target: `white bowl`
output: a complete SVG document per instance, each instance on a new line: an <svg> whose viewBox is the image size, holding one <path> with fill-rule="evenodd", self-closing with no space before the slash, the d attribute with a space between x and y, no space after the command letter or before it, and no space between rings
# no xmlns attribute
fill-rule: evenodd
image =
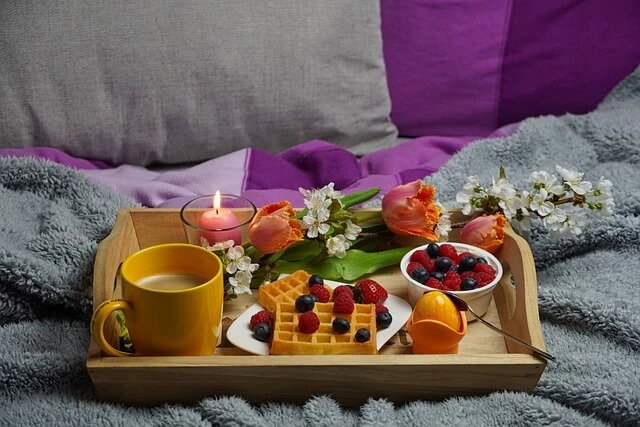
<svg viewBox="0 0 640 427"><path fill-rule="evenodd" d="M483 316L486 312L491 302L493 291L495 287L501 278L503 273L502 265L494 255L480 248L471 245L454 242L441 242L438 244L447 243L453 245L458 252L469 252L478 257L483 257L493 267L496 272L496 277L491 283L483 287L472 290L464 291L448 291L463 299L479 316ZM429 291L438 290L422 284L415 280L406 273L406 268L410 260L411 254L417 250L425 250L428 244L417 247L408 252L402 259L400 263L400 268L402 274L408 282L408 300L411 305L415 307L416 302L425 292ZM468 315L469 321L475 318L469 311Z"/></svg>

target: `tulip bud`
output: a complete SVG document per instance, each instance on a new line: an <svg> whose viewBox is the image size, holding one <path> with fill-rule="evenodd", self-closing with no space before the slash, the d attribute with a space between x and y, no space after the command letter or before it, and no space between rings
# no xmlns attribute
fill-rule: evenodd
<svg viewBox="0 0 640 427"><path fill-rule="evenodd" d="M294 218L295 212L288 201L280 201L280 202L269 204L260 209L252 221L249 228L249 235L252 245L259 251L265 254L270 254L278 252L285 249L292 244L303 239L303 234L300 221Z"/></svg>
<svg viewBox="0 0 640 427"><path fill-rule="evenodd" d="M494 254L501 248L504 242L504 226L506 223L506 218L500 214L495 215L488 215L477 217L468 222L461 230L460 239L461 243L469 244L483 249Z"/></svg>
<svg viewBox="0 0 640 427"><path fill-rule="evenodd" d="M387 226L394 234L420 236L436 242L439 238L436 228L441 214L441 207L435 203L436 190L433 186L425 185L420 179L406 184L395 187L384 196L382 202L382 215Z"/></svg>

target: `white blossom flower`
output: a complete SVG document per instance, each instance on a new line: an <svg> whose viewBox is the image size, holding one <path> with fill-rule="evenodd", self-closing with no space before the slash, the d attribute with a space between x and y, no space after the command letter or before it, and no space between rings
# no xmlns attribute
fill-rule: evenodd
<svg viewBox="0 0 640 427"><path fill-rule="evenodd" d="M328 209L332 202L332 199L326 198L324 194L317 191L311 193L310 197L304 199L304 203L307 208L311 211L319 211L328 210Z"/></svg>
<svg viewBox="0 0 640 427"><path fill-rule="evenodd" d="M489 195L496 197L502 200L510 200L517 196L517 192L513 185L504 178L500 178L497 182L495 180L488 190Z"/></svg>
<svg viewBox="0 0 640 427"><path fill-rule="evenodd" d="M573 235L578 235L582 233L582 229L586 223L586 216L581 213L575 213L568 216L566 223L568 227L568 232Z"/></svg>
<svg viewBox="0 0 640 427"><path fill-rule="evenodd" d="M611 181L604 178L605 177L600 177L600 179L596 187L599 191L601 195L606 195L611 196L612 194L612 187L613 185Z"/></svg>
<svg viewBox="0 0 640 427"><path fill-rule="evenodd" d="M252 272L258 269L259 265L253 262L249 256L244 255L244 248L241 246L234 246L227 251L226 258L227 262L226 269L227 273L234 274L238 271Z"/></svg>
<svg viewBox="0 0 640 427"><path fill-rule="evenodd" d="M317 238L320 234L324 235L331 229L328 223L320 221L317 217L311 214L308 214L303 217L301 224L301 227L307 230L307 237L312 238Z"/></svg>
<svg viewBox="0 0 640 427"><path fill-rule="evenodd" d="M325 197L332 199L336 199L342 197L342 193L338 190L334 190L334 184L335 183L331 182L328 184L319 191L322 191L325 195Z"/></svg>
<svg viewBox="0 0 640 427"><path fill-rule="evenodd" d="M436 225L436 231L442 240L444 241L448 240L448 236L452 228L451 226L451 222L449 213L444 209L440 203L437 202L433 204L441 209L441 214Z"/></svg>
<svg viewBox="0 0 640 427"><path fill-rule="evenodd" d="M572 191L579 195L583 195L592 188L592 184L588 181L582 181L583 176L584 174L575 170L571 169L567 169L560 166L556 164L556 169L560 174L563 179L565 184L570 187Z"/></svg>
<svg viewBox="0 0 640 427"><path fill-rule="evenodd" d="M545 171L537 171L531 173L529 177L529 181L531 185L535 188L542 188L546 189L549 193L557 195L562 195L565 191L563 185L557 181L557 177L556 176Z"/></svg>
<svg viewBox="0 0 640 427"><path fill-rule="evenodd" d="M590 192L588 194L588 206L598 214L603 215L612 215L615 205L612 194L612 182L601 177L595 188Z"/></svg>
<svg viewBox="0 0 640 427"><path fill-rule="evenodd" d="M529 207L531 211L535 211L539 216L544 217L552 213L556 207L555 207L554 203L549 200L548 201L549 195L546 189L542 188L536 193L534 195L530 202Z"/></svg>
<svg viewBox="0 0 640 427"><path fill-rule="evenodd" d="M456 195L456 201L462 204L466 204L470 203L471 199L476 196L478 192L477 190L482 188L479 183L478 177L474 175L467 178L467 182L464 184L462 189Z"/></svg>
<svg viewBox="0 0 640 427"><path fill-rule="evenodd" d="M548 215L542 218L543 223L549 230L554 231L559 231L566 226L562 224L567 220L567 215L565 211L561 208L555 207Z"/></svg>
<svg viewBox="0 0 640 427"><path fill-rule="evenodd" d="M305 198L305 204L308 208L312 209L319 204L327 208L331 203L333 199L340 198L342 195L340 191L334 189L334 184L335 183L331 182L323 187L319 189L308 190L301 187L299 187L299 191Z"/></svg>
<svg viewBox="0 0 640 427"><path fill-rule="evenodd" d="M350 247L350 244L342 233L337 235L329 238L326 242L326 246L328 254L335 256L338 258L345 258L347 249Z"/></svg>
<svg viewBox="0 0 640 427"><path fill-rule="evenodd" d="M528 198L516 194L515 196L510 199L501 200L499 204L506 218L510 220L515 217L519 214L528 215Z"/></svg>
<svg viewBox="0 0 640 427"><path fill-rule="evenodd" d="M362 230L362 228L355 224L350 220L346 220L345 225L346 225L344 234L347 239L350 240L356 240L359 234Z"/></svg>
<svg viewBox="0 0 640 427"><path fill-rule="evenodd" d="M244 293L251 294L250 284L252 279L252 274L248 271L239 271L233 276L229 277L229 284L231 285L233 293L237 295Z"/></svg>
<svg viewBox="0 0 640 427"><path fill-rule="evenodd" d="M611 215L615 206L612 194L612 182L602 176L595 187L588 181L583 180L583 173L556 165L556 170L560 173L561 179L545 171L534 171L528 177L529 190L516 188L508 182L502 168L499 179L486 189L480 185L476 176L468 177L463 189L456 194L456 201L462 205L462 212L467 216L477 210L489 214L500 212L511 222L514 228L525 231L530 228L532 218L541 219L544 226L554 235L580 234L586 222L586 216L581 210L588 209L602 215Z"/></svg>
<svg viewBox="0 0 640 427"><path fill-rule="evenodd" d="M202 237L202 246L206 248L206 249L210 251L217 252L224 251L234 246L235 243L233 239L220 242L217 242L210 246L209 245L207 239L206 239Z"/></svg>

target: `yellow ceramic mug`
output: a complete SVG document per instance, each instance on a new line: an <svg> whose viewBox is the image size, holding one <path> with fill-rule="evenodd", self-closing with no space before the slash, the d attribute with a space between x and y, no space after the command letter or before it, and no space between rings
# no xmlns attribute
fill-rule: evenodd
<svg viewBox="0 0 640 427"><path fill-rule="evenodd" d="M94 339L100 348L107 354L115 356L130 356L131 354L117 350L104 337L104 323L114 310L122 310L136 355L162 355L166 356L199 355L212 355L221 333L221 321L224 301L223 270L221 261L214 253L195 245L174 243L157 245L136 252L125 259L120 268L120 278L122 289L122 298L105 301L97 307L93 315L91 328Z"/></svg>

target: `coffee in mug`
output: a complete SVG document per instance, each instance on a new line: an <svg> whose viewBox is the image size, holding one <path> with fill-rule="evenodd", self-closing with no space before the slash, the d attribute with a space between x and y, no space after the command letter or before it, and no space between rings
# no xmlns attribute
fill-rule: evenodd
<svg viewBox="0 0 640 427"><path fill-rule="evenodd" d="M156 274L148 276L138 280L137 284L142 287L158 290L183 290L195 287L204 283L208 280L197 275L185 274L163 273L161 274Z"/></svg>
<svg viewBox="0 0 640 427"><path fill-rule="evenodd" d="M220 259L211 251L196 245L175 243L156 245L139 251L126 258L121 265L119 276L122 289L122 298L105 301L96 308L92 318L92 332L94 340L106 354L116 356L131 356L131 354L117 350L104 338L104 324L112 312L119 309L123 312L136 355L165 356L212 355L221 335L221 322L224 302L223 269Z"/></svg>

